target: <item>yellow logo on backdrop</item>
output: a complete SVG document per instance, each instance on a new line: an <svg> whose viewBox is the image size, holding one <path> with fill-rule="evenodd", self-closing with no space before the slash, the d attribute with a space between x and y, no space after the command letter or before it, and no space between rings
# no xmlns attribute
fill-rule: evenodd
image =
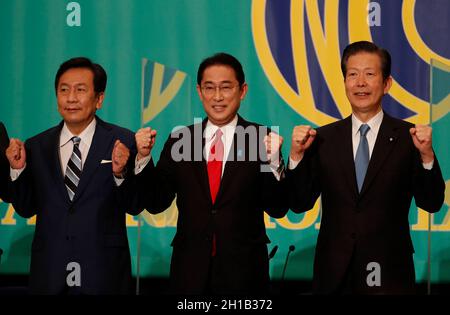
<svg viewBox="0 0 450 315"><path fill-rule="evenodd" d="M142 101L142 126L149 122L159 114L162 110L166 108L177 94L181 87L186 77L186 73L168 68L161 64L156 62L151 62L147 59L142 59L142 93L141 97ZM165 77L171 77L165 88L163 90L163 85Z"/></svg>
<svg viewBox="0 0 450 315"><path fill-rule="evenodd" d="M322 125L333 122L337 119L325 111L318 109L314 97L314 87L311 82L307 49L306 35L310 36L317 60L326 85L337 108L341 117L347 117L352 112L345 94L342 75L340 69L340 36L339 9L340 1L324 1L324 16L322 24L318 1L314 0L291 0L290 5L290 13L289 44L285 47L292 47L293 65L293 82L286 79L286 70L279 66L274 56L268 34L268 27L276 29L279 25L272 25L266 19L266 6L269 1L263 0L252 1L252 28L255 45L258 57L267 77L275 89L288 105L299 114L316 125ZM416 54L429 65L431 57L445 64L450 65L450 60L439 55L431 50L424 42L418 33L414 17L415 1L403 1L401 9L402 24L407 40ZM367 20L370 1L366 0L348 0L348 34L349 42L362 40L373 41L369 24ZM430 118L428 102L414 95L393 78L393 85L389 93L392 98L405 107L416 113L407 120L413 123L428 123ZM309 29L309 34L305 34L305 29Z"/></svg>
<svg viewBox="0 0 450 315"><path fill-rule="evenodd" d="M185 72L170 68L159 63L150 61L144 58L142 61L142 88L141 92L142 106L142 126L148 123L152 120L166 108L178 93L182 86L187 76ZM142 212L141 216L149 225L157 227L176 226L178 212L175 199L169 208L162 213L153 215L146 211ZM138 222L133 217L128 215L127 218L127 226L137 226Z"/></svg>

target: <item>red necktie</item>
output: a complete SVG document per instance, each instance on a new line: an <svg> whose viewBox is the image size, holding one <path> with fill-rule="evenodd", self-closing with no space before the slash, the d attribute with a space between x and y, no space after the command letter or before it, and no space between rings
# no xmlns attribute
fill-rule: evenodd
<svg viewBox="0 0 450 315"><path fill-rule="evenodd" d="M216 199L217 194L219 190L221 177L222 173L222 168L224 152L224 147L223 143L221 139L222 132L219 128L215 133L215 137L211 145L208 160L207 166L209 182L211 197L213 205ZM214 257L216 254L216 238L214 233L213 238L212 251L211 255Z"/></svg>
<svg viewBox="0 0 450 315"><path fill-rule="evenodd" d="M222 132L219 128L215 134L214 139L211 145L207 166L209 182L210 190L212 201L214 203L216 199L217 194L219 190L221 177L222 173L222 167L224 151L224 146L222 140L221 141Z"/></svg>

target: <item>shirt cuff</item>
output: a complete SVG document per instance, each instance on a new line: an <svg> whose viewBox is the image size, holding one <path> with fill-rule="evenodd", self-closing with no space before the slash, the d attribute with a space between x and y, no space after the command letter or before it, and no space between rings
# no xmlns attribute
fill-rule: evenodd
<svg viewBox="0 0 450 315"><path fill-rule="evenodd" d="M117 187L118 187L122 184L125 179L123 178L118 178L113 175L114 179L115 182Z"/></svg>
<svg viewBox="0 0 450 315"><path fill-rule="evenodd" d="M139 160L138 161L137 156L136 154L135 163L134 174L137 175L142 171L149 162L151 159L151 154L148 155L148 156Z"/></svg>
<svg viewBox="0 0 450 315"><path fill-rule="evenodd" d="M278 181L280 181L281 175L278 169L279 169L279 164L281 164L277 161L278 162L271 162L269 166L273 174L277 180Z"/></svg>
<svg viewBox="0 0 450 315"><path fill-rule="evenodd" d="M26 164L23 168L19 169L14 169L10 167L10 176L12 181L18 180L17 179L24 170L26 166Z"/></svg>
<svg viewBox="0 0 450 315"><path fill-rule="evenodd" d="M295 169L300 162L302 160L296 161L295 161L290 158L289 157L288 169L291 170Z"/></svg>
<svg viewBox="0 0 450 315"><path fill-rule="evenodd" d="M422 163L423 167L428 170L431 170L432 169L434 164L434 159L433 161L426 163Z"/></svg>

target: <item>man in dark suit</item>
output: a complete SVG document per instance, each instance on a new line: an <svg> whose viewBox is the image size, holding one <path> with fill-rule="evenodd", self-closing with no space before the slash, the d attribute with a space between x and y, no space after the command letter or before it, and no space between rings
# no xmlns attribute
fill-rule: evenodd
<svg viewBox="0 0 450 315"><path fill-rule="evenodd" d="M125 221L125 213L137 214L140 210L127 203L127 180L123 183L130 150L132 155L136 154L134 135L131 131L105 122L94 114L102 107L107 78L105 70L98 64L92 63L88 58L80 57L71 59L63 63L56 74L55 87L59 112L63 119L62 123L27 140L24 145L19 139L12 139L7 154L11 169L13 205L17 213L24 217L36 216L36 227L32 247L30 274L30 289L33 294L122 294L131 292L131 266Z"/></svg>
<svg viewBox="0 0 450 315"><path fill-rule="evenodd" d="M6 149L9 144L9 138L5 126L0 121L0 199L7 201L7 197L8 195L7 191L8 187L9 169L9 164L5 154Z"/></svg>
<svg viewBox="0 0 450 315"><path fill-rule="evenodd" d="M266 234L264 222L264 211L276 218L284 216L288 209L279 206L281 190L279 179L283 174L280 167L284 165L278 155L282 138L264 127L245 120L236 113L248 90L241 63L234 57L222 52L204 60L199 67L197 77L197 91L207 116L202 123L192 125L172 133L166 142L155 170L151 161L141 174L139 178L143 204L150 213L161 213L171 204L176 195L179 214L176 234L172 243L173 249L170 271L170 276L173 293L190 294L224 294L263 293L268 291L269 276L267 244L269 240ZM138 162L150 159L150 150L154 142L155 131L145 127L136 133L136 142L138 149Z"/></svg>
<svg viewBox="0 0 450 315"><path fill-rule="evenodd" d="M432 132L430 127L425 125L414 125L392 117L383 112L381 101L384 94L388 93L392 83L390 72L391 62L389 53L370 42L357 42L348 46L344 51L341 64L347 96L352 108L352 115L345 119L314 130L309 126L296 126L293 131L289 167L286 178L289 186L291 209L298 213L311 209L321 193L322 214L314 264L313 287L315 292L321 294L339 293L366 294L391 294L414 293L415 275L413 260L414 251L409 229L408 214L413 196L418 207L431 212L439 211L444 197L444 183L438 162L432 148Z"/></svg>

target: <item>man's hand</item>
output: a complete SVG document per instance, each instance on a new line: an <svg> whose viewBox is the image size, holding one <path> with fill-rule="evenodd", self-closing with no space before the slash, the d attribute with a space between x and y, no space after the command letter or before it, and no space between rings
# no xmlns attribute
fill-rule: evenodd
<svg viewBox="0 0 450 315"><path fill-rule="evenodd" d="M432 148L432 128L427 125L416 125L415 128L410 128L410 133L412 137L413 142L415 146L419 151L421 155L422 163L428 163L434 161L434 154Z"/></svg>
<svg viewBox="0 0 450 315"><path fill-rule="evenodd" d="M290 154L290 159L294 161L300 161L303 157L304 153L311 145L315 138L317 132L311 126L305 125L295 126L292 133L292 138Z"/></svg>
<svg viewBox="0 0 450 315"><path fill-rule="evenodd" d="M139 160L148 156L149 156L152 149L155 143L155 139L157 134L157 130L153 130L149 127L139 129L135 135L135 138L138 152L137 159Z"/></svg>
<svg viewBox="0 0 450 315"><path fill-rule="evenodd" d="M15 139L11 138L10 143L7 149L6 150L6 156L12 169L21 169L25 167L26 161L26 153L24 143L19 140L20 139Z"/></svg>
<svg viewBox="0 0 450 315"><path fill-rule="evenodd" d="M283 142L283 137L273 132L270 132L269 134L264 137L264 142L268 159L269 159L269 161L279 160L279 156L281 147Z"/></svg>
<svg viewBox="0 0 450 315"><path fill-rule="evenodd" d="M129 149L122 143L121 144L120 140L116 140L113 150L112 155L112 167L114 176L119 177L123 177L126 169L126 164L127 164L130 153Z"/></svg>

